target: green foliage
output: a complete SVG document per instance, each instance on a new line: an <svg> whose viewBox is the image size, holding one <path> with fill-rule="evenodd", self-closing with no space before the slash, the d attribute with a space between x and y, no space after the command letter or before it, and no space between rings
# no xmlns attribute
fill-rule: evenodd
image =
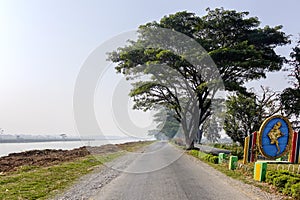
<svg viewBox="0 0 300 200"><path fill-rule="evenodd" d="M224 129L227 135L235 142L239 142L243 147L245 137L258 130L263 120L275 114L278 114L282 109L279 96L277 93L272 91L268 88L261 87L262 91L263 91L261 95L252 94L246 95L239 93L236 95L229 97L225 104L227 109L226 111L224 123Z"/></svg>
<svg viewBox="0 0 300 200"><path fill-rule="evenodd" d="M230 147L231 145L219 143L216 143L212 145L214 146L212 147L217 148L230 150Z"/></svg>
<svg viewBox="0 0 300 200"><path fill-rule="evenodd" d="M298 183L300 183L300 177L289 177L289 178L286 184L285 183L285 187L282 192L287 195L292 195L292 189L291 191L292 186Z"/></svg>
<svg viewBox="0 0 300 200"><path fill-rule="evenodd" d="M199 153L199 151L197 150L192 150L188 151L189 154L195 157L198 157Z"/></svg>
<svg viewBox="0 0 300 200"><path fill-rule="evenodd" d="M188 151L188 154L192 155L194 157L198 158L207 162L209 162L213 164L218 164L218 156L215 156L211 154L207 154L202 152L198 150L192 150Z"/></svg>
<svg viewBox="0 0 300 200"><path fill-rule="evenodd" d="M300 192L299 188L300 180L300 175L298 174L296 174L286 170L279 170L277 171L267 171L266 176L266 182L273 185L277 187L279 191L287 195L293 196L293 198L298 197L299 197Z"/></svg>
<svg viewBox="0 0 300 200"><path fill-rule="evenodd" d="M155 21L139 27L139 39L135 42L132 41L127 47L120 47L117 51L110 53L110 60L117 64L116 69L117 73L122 73L129 79L136 80L138 74L150 75L154 73L159 69L164 71L151 77L152 83L148 81L140 81L136 82L130 94L133 98L135 103L134 108L144 110L152 109L159 105L163 106L175 112L178 120L182 122L188 116L183 108L179 103L180 99L176 90L183 83L189 85L188 93L196 99L197 103L189 110L197 110L192 118L195 122L194 129L190 131L187 127L183 127L183 130L188 146L194 141L197 130L212 113L211 109L213 92L209 91L208 83L203 74L185 58L192 55L185 55L186 44L175 36L171 36L167 38L161 37L157 30L163 28L176 31L185 34L200 44L208 53L216 64L225 86L225 89L229 91L238 91L243 94L247 94L244 84L249 81L267 77L266 73L280 70L283 64L284 58L276 54L275 47L287 44L289 40L285 33L281 31L281 26L259 28L260 22L257 17L247 17L249 12L238 12L234 10L217 9L213 10L208 9L207 14L201 17L189 12L179 12L164 17L158 22ZM150 45L153 39L163 45L157 48ZM173 80L171 85L165 86L163 83L170 81L170 76ZM181 75L180 79L174 78L174 72ZM247 134L239 130L237 134ZM162 49L165 45L169 49ZM146 66L142 70L140 66ZM204 55L197 55L199 58ZM240 141L238 137L235 141ZM239 124L233 124L234 127ZM192 98L188 98L187 102ZM187 122L183 122L184 126Z"/></svg>
<svg viewBox="0 0 300 200"><path fill-rule="evenodd" d="M291 81L292 85L291 87L285 89L281 95L281 101L288 116L295 116L295 118L299 117L300 115L300 41L298 41L298 43L296 47L295 47L290 55L291 57L291 61L290 59L289 63L291 67L291 72L290 77L292 77ZM297 120L293 122L294 128L299 128L299 120Z"/></svg>
<svg viewBox="0 0 300 200"><path fill-rule="evenodd" d="M242 94L238 94L237 96L230 96L226 102L226 107L227 109L225 117L224 125L224 129L226 133L234 142L238 142L243 145L244 143L244 138L248 135L257 130L257 123L258 125L256 114L257 109L256 111L257 106L253 97L249 97Z"/></svg>
<svg viewBox="0 0 300 200"><path fill-rule="evenodd" d="M238 156L238 159L242 159L244 154L244 152L243 147L236 144L229 144L231 145L225 144L221 144L217 143L212 146L215 148L217 148L229 150L231 151L231 155L236 156Z"/></svg>
<svg viewBox="0 0 300 200"><path fill-rule="evenodd" d="M239 148L235 148L231 150L231 155L236 156L238 156L238 159L242 159L244 155L244 152L242 148L240 146Z"/></svg>
<svg viewBox="0 0 300 200"><path fill-rule="evenodd" d="M237 90L243 93L244 89L241 85L246 81L265 77L265 71L275 71L280 69L283 63L284 59L276 54L274 50L275 46L287 44L289 42L288 39L284 33L280 31L281 26L259 28L260 22L257 17L253 17L247 18L248 12L239 12L232 10L217 9L213 10L208 10L208 14L202 18L202 26L199 27L201 33L205 35L202 40L204 47L209 53L219 68L222 74L224 74L223 78L225 86L228 90ZM210 40L205 39L210 38Z"/></svg>
<svg viewBox="0 0 300 200"><path fill-rule="evenodd" d="M9 174L0 176L0 199L6 200L29 199L47 199L51 196L55 195L59 191L69 186L77 179L81 176L90 172L95 166L100 165L113 159L121 155L119 152L110 155L96 156L89 156L75 161L63 163L62 164L49 167L22 167L19 171Z"/></svg>
<svg viewBox="0 0 300 200"><path fill-rule="evenodd" d="M204 157L204 161L205 160L214 164L218 164L218 156L210 155L212 154L208 154Z"/></svg>
<svg viewBox="0 0 300 200"><path fill-rule="evenodd" d="M279 176L275 178L273 178L273 185L277 187L281 191L285 188L285 184L287 183L290 176L286 175L283 175Z"/></svg>
<svg viewBox="0 0 300 200"><path fill-rule="evenodd" d="M267 171L266 174L266 180L265 181L270 184L273 183L274 176L278 177L275 175L277 175L276 171Z"/></svg>
<svg viewBox="0 0 300 200"><path fill-rule="evenodd" d="M292 185L291 189L292 197L295 199L299 200L300 198L300 181L299 183Z"/></svg>

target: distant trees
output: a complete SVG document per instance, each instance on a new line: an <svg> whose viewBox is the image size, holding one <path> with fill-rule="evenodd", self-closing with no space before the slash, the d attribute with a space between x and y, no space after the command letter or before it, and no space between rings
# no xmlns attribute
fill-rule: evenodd
<svg viewBox="0 0 300 200"><path fill-rule="evenodd" d="M209 83L204 77L204 73L199 73L198 69L204 66L193 66L186 58L184 46L176 37L161 38L158 29L161 28L172 30L182 33L198 42L208 53L216 64L227 91L237 91L242 94L247 94L246 88L243 85L245 82L266 77L266 72L271 72L281 70L285 58L277 54L274 50L276 47L287 44L289 40L285 33L281 31L282 26L277 26L273 27L267 26L263 28L259 27L260 23L257 17L247 17L248 12L239 12L232 10L224 10L223 8L213 10L208 9L207 14L201 17L189 12L180 12L164 17L158 22L155 21L139 27L139 39L135 42L131 41L128 46L119 48L110 54L110 59L117 64L116 69L118 73L123 73L126 77L136 81L130 94L134 100L136 109L148 110L160 105L175 113L175 119L180 122L182 127L188 149L193 148L196 135L200 128L213 113L211 107L213 99L213 92L208 88ZM151 81L144 81L135 78L138 73L150 74L149 72L154 70L153 65L159 66L163 69L167 66L176 72L181 75L180 80L175 78L171 85L165 86L160 82L168 82L167 78L170 78L171 73L166 76L151 76ZM183 97L178 95L178 89L183 83L186 84L188 94L185 105L191 105L187 111L178 102L183 100ZM149 44L153 38L160 41L162 45L156 49ZM145 66L144 70L139 70L139 66ZM164 50L164 45L170 47ZM189 115L193 115L192 119L188 118ZM180 47L173 45L179 43Z"/></svg>
<svg viewBox="0 0 300 200"><path fill-rule="evenodd" d="M220 133L221 133L223 127L222 126L222 116L214 115L213 115L208 118L207 119L204 123L201 130L203 134L203 136L205 136L208 141L213 143L218 141L220 139L221 135ZM221 114L223 113L218 113Z"/></svg>
<svg viewBox="0 0 300 200"><path fill-rule="evenodd" d="M4 133L4 129L0 128L0 138L2 141L2 136Z"/></svg>
<svg viewBox="0 0 300 200"><path fill-rule="evenodd" d="M60 137L64 140L66 140L67 136L67 135L63 133L59 135L61 136Z"/></svg>
<svg viewBox="0 0 300 200"><path fill-rule="evenodd" d="M151 130L149 135L153 135L158 139L172 139L178 132L180 128L180 124L176 119L174 116L176 114L171 110L161 110L154 115L154 120L157 124L157 129L155 130Z"/></svg>

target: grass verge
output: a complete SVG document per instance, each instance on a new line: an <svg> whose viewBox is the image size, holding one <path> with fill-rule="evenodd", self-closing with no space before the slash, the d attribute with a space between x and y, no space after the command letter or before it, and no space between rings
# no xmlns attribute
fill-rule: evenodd
<svg viewBox="0 0 300 200"><path fill-rule="evenodd" d="M7 200L20 200L27 199L25 200L38 199L47 199L54 196L72 185L78 178L91 172L98 166L104 165L102 163L108 162L122 155L127 151L137 151L142 147L153 143L153 141L147 141L145 142L138 142L122 144L122 151L108 154L96 155L89 155L72 161L60 163L61 164L46 167L28 166L22 166L16 171L15 171L0 175L0 199Z"/></svg>
<svg viewBox="0 0 300 200"><path fill-rule="evenodd" d="M106 162L110 161L119 156L123 154L121 152L111 154L95 156L89 156L79 159L75 161L63 163L58 165L47 167L38 167L22 166L19 170L0 177L0 199L6 200L10 200L31 199L45 199L55 195L55 194L71 185L76 180L83 175L87 174L93 170L95 166L99 166Z"/></svg>

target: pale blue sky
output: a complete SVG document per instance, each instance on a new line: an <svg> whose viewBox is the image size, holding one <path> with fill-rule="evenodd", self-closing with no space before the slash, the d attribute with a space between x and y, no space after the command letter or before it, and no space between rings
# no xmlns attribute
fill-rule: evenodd
<svg viewBox="0 0 300 200"><path fill-rule="evenodd" d="M35 0L18 1L14 0L0 0L0 90L1 94L0 101L0 127L8 133L22 133L43 134L64 132L68 134L76 134L73 117L72 100L75 81L82 64L91 52L99 45L110 38L123 32L134 30L140 25L150 21L157 20L164 16L178 11L187 10L203 16L206 8L224 7L226 9L235 9L239 11L249 11L251 16L258 16L263 25L277 25L282 24L286 33L296 36L300 33L300 25L298 21L300 14L299 10L300 4L298 0L275 1L271 0L173 0L154 0L150 1L138 0L131 0L123 1L119 0L101 1L84 0L80 1L62 0L53 0L49 1ZM263 84L271 86L277 90L283 89L286 84L284 80L285 76L280 72L274 76L257 84ZM280 53L287 55L289 51L289 47L278 49ZM113 133L116 129L112 126L106 126L107 131Z"/></svg>

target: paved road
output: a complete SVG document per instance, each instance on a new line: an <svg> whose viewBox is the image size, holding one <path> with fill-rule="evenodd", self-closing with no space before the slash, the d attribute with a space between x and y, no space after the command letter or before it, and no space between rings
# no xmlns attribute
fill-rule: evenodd
<svg viewBox="0 0 300 200"><path fill-rule="evenodd" d="M231 200L258 199L249 191L245 191L237 185L232 185L207 165L196 161L188 155L184 155L181 150L178 149L167 143L158 142L151 145L141 154L137 154L135 160L120 175L102 188L92 197L89 199L102 200L198 200L213 199L217 200L226 199Z"/></svg>

